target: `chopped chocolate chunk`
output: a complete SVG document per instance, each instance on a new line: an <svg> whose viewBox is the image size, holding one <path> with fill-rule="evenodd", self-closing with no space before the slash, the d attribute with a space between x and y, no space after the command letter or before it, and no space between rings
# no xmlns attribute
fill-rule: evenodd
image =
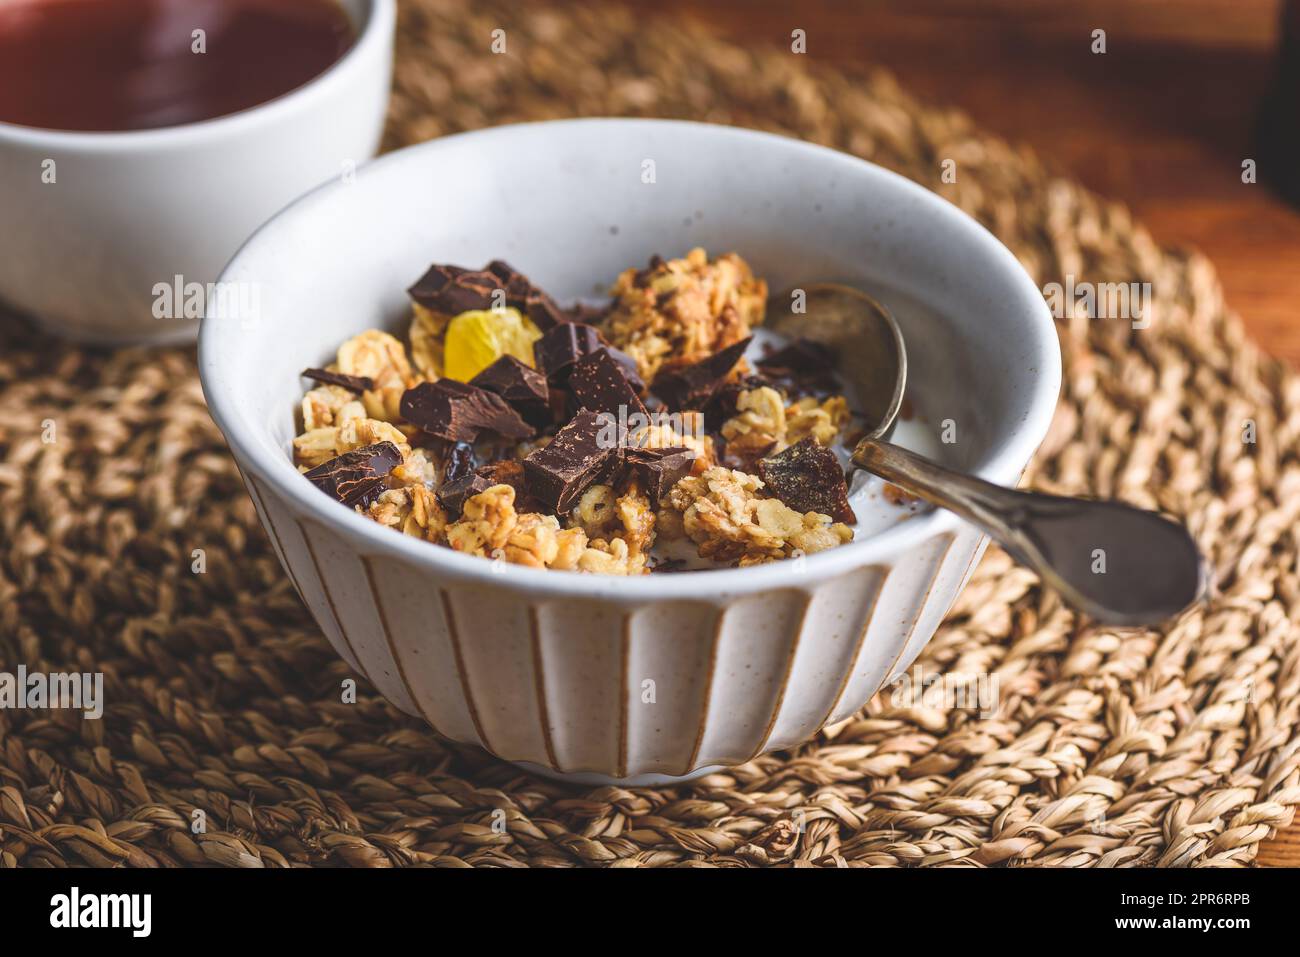
<svg viewBox="0 0 1300 957"><path fill-rule="evenodd" d="M432 435L453 442L473 442L481 431L492 432L508 438L522 439L532 437L536 432L499 396L480 387L444 378L432 383L421 383L403 393L399 406L401 417Z"/></svg>
<svg viewBox="0 0 1300 957"><path fill-rule="evenodd" d="M753 337L747 337L694 364L675 368L668 367L661 370L651 385L651 391L661 399L673 411L702 408L720 387L742 356Z"/></svg>
<svg viewBox="0 0 1300 957"><path fill-rule="evenodd" d="M317 487L348 507L367 506L387 488L386 476L402 461L402 455L395 443L384 441L345 453L304 473L305 477Z"/></svg>
<svg viewBox="0 0 1300 957"><path fill-rule="evenodd" d="M482 270L470 270L450 265L434 265L407 291L414 301L438 313L453 315L470 310L483 310L504 306L516 309L544 330L568 319L567 315L549 296L507 263L495 259Z"/></svg>
<svg viewBox="0 0 1300 957"><path fill-rule="evenodd" d="M453 265L434 265L407 291L414 301L435 312L453 316L469 310L484 310L500 304L500 297L494 299L493 293L504 288L500 278L488 271L472 271Z"/></svg>
<svg viewBox="0 0 1300 957"><path fill-rule="evenodd" d="M338 386L358 394L374 389L374 381L371 377L355 376L322 369L310 368L301 372L302 376L324 384Z"/></svg>
<svg viewBox="0 0 1300 957"><path fill-rule="evenodd" d="M548 386L545 376L513 356L507 354L498 359L470 380L470 385L484 389L501 397L529 424L540 430L552 422Z"/></svg>
<svg viewBox="0 0 1300 957"><path fill-rule="evenodd" d="M512 486L518 493L522 493L525 488L523 465L521 461L513 459L504 459L488 463L476 469L476 474L489 479L494 484L504 484Z"/></svg>
<svg viewBox="0 0 1300 957"><path fill-rule="evenodd" d="M535 367L544 374L552 385L565 385L570 369L577 360L598 348L600 344L600 336L595 327L583 323L570 322L560 324L547 331L534 344Z"/></svg>
<svg viewBox="0 0 1300 957"><path fill-rule="evenodd" d="M485 268L503 282L506 293L506 305L516 309L529 318L542 330L546 330L561 322L568 321L568 317L553 299L507 263L501 260L494 260Z"/></svg>
<svg viewBox="0 0 1300 957"><path fill-rule="evenodd" d="M580 359L597 351L605 351L622 366L629 383L638 396L645 394L645 384L638 374L636 361L632 357L610 345L595 327L581 322L571 321L553 327L534 343L535 366L545 375L552 386L566 386L573 366Z"/></svg>
<svg viewBox="0 0 1300 957"><path fill-rule="evenodd" d="M495 483L472 471L440 486L436 493L436 498L450 519L455 520L461 516L466 500L492 487Z"/></svg>
<svg viewBox="0 0 1300 957"><path fill-rule="evenodd" d="M458 518L463 511L464 503L467 499L496 485L510 485L515 491L515 510L520 513L545 511L545 506L530 496L527 491L522 463L516 460L499 460L479 467L469 474L463 475L451 482L445 482L436 493L439 502L452 518Z"/></svg>
<svg viewBox="0 0 1300 957"><path fill-rule="evenodd" d="M639 396L644 396L647 392L646 386L639 373L636 360L626 353L605 342L602 337L602 344L600 348L607 353L621 365L629 383Z"/></svg>
<svg viewBox="0 0 1300 957"><path fill-rule="evenodd" d="M502 484L511 486L516 493L514 507L518 513L543 512L548 511L546 505L529 494L522 461L515 459L503 459L480 467L476 471L477 475L488 480L490 486Z"/></svg>
<svg viewBox="0 0 1300 957"><path fill-rule="evenodd" d="M797 391L830 391L837 388L834 355L828 347L821 343L805 338L798 338L771 352L756 362L758 368L772 378L789 380Z"/></svg>
<svg viewBox="0 0 1300 957"><path fill-rule="evenodd" d="M476 466L476 458L473 443L462 441L457 442L442 443L445 447L442 457L443 472L442 477L443 484L452 482L465 475L472 473Z"/></svg>
<svg viewBox="0 0 1300 957"><path fill-rule="evenodd" d="M572 418L576 409L572 394L566 389L550 386L548 395L550 411L553 423L566 423Z"/></svg>
<svg viewBox="0 0 1300 957"><path fill-rule="evenodd" d="M619 418L621 409L624 422L633 414L646 415L646 409L627 375L625 368L606 349L598 349L575 361L570 371L568 385L579 408L588 409L597 412L607 412Z"/></svg>
<svg viewBox="0 0 1300 957"><path fill-rule="evenodd" d="M625 451L627 465L640 480L643 488L652 503L658 503L680 479L690 472L696 457L695 450L677 447L653 449L632 447Z"/></svg>
<svg viewBox="0 0 1300 957"><path fill-rule="evenodd" d="M579 497L589 486L612 475L621 462L622 448L616 432L617 426L609 416L583 409L559 431L548 445L529 454L523 461L529 493L558 513L566 513L576 505Z"/></svg>
<svg viewBox="0 0 1300 957"><path fill-rule="evenodd" d="M834 452L809 437L771 457L758 461L758 472L769 492L789 507L801 513L813 512L828 515L836 521L855 524L856 517L848 501L846 480Z"/></svg>

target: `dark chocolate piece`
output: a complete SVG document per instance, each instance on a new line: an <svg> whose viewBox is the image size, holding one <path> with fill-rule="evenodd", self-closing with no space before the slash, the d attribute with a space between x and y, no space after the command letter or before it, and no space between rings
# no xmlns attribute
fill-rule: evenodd
<svg viewBox="0 0 1300 957"><path fill-rule="evenodd" d="M508 438L520 439L532 437L536 432L499 396L480 387L444 378L432 383L421 383L403 393L399 406L401 417L432 435L453 442L474 442L481 431L489 431Z"/></svg>
<svg viewBox="0 0 1300 957"><path fill-rule="evenodd" d="M616 433L617 425L607 416L583 409L559 431L548 445L531 453L523 460L528 492L557 513L566 513L576 506L579 497L589 486L612 475L622 461L621 443Z"/></svg>
<svg viewBox="0 0 1300 957"><path fill-rule="evenodd" d="M497 485L510 485L515 491L515 510L520 513L546 511L545 507L529 495L527 491L522 463L517 460L499 460L479 467L469 474L463 475L450 482L445 482L436 493L439 502L453 520L460 517L467 499Z"/></svg>
<svg viewBox="0 0 1300 957"><path fill-rule="evenodd" d="M304 473L305 477L317 487L348 507L367 506L387 489L386 477L402 460L402 455L395 443L383 441L345 453Z"/></svg>
<svg viewBox="0 0 1300 957"><path fill-rule="evenodd" d="M606 412L619 418L621 408L624 422L634 414L646 415L646 408L629 380L624 366L605 349L598 349L578 359L571 368L568 380L568 386L579 408L589 409L596 412Z"/></svg>
<svg viewBox="0 0 1300 957"><path fill-rule="evenodd" d="M525 483L523 465L521 461L513 459L503 459L482 466L475 470L477 474L490 480L493 485L504 484L512 486L521 496L526 488Z"/></svg>
<svg viewBox="0 0 1300 957"><path fill-rule="evenodd" d="M485 268L503 281L506 292L506 305L516 309L529 318L542 330L546 330L561 322L568 321L569 317L550 296L533 284L529 279L502 260L494 260Z"/></svg>
<svg viewBox="0 0 1300 957"><path fill-rule="evenodd" d="M466 500L491 487L496 483L479 475L475 472L470 472L440 486L436 493L436 499L452 521L460 518Z"/></svg>
<svg viewBox="0 0 1300 957"><path fill-rule="evenodd" d="M477 475L488 480L489 486L503 484L511 486L515 491L514 509L519 513L547 512L548 508L528 492L523 462L516 459L503 459L480 467L476 471Z"/></svg>
<svg viewBox="0 0 1300 957"><path fill-rule="evenodd" d="M625 453L627 465L640 480L643 488L652 503L658 503L680 479L690 472L697 454L689 448L678 447L655 449L629 447Z"/></svg>
<svg viewBox="0 0 1300 957"><path fill-rule="evenodd" d="M580 358L594 351L602 342L596 327L582 323L568 322L559 324L547 331L534 344L535 367L545 375L552 385L565 385L571 367Z"/></svg>
<svg viewBox="0 0 1300 957"><path fill-rule="evenodd" d="M560 324L547 331L534 345L535 367L545 375L552 387L567 387L572 368L578 360L597 351L605 351L622 367L629 383L638 396L646 395L646 386L639 374L636 362L632 357L609 344L595 327L582 322L573 321Z"/></svg>
<svg viewBox="0 0 1300 957"><path fill-rule="evenodd" d="M798 390L816 392L832 391L838 387L835 371L834 355L827 345L806 338L798 338L771 352L756 362L756 366L764 373L772 378L788 380Z"/></svg>
<svg viewBox="0 0 1300 957"><path fill-rule="evenodd" d="M758 463L758 473L768 492L799 513L816 512L848 524L855 524L857 519L847 499L847 485L838 460L832 450L817 443L815 439L808 437L772 457L761 459Z"/></svg>
<svg viewBox="0 0 1300 957"><path fill-rule="evenodd" d="M499 277L485 270L471 271L454 265L434 265L407 291L413 300L435 312L453 316L469 310L485 310L504 303L504 297L492 295L499 290L504 291L504 286Z"/></svg>
<svg viewBox="0 0 1300 957"><path fill-rule="evenodd" d="M374 389L374 380L369 377L354 376L322 369L310 368L301 372L302 376L324 384L338 386L358 394Z"/></svg>
<svg viewBox="0 0 1300 957"><path fill-rule="evenodd" d="M552 420L547 382L545 376L512 355L503 355L472 379L469 384L484 389L499 396L518 412L525 421L539 429L549 425Z"/></svg>
<svg viewBox="0 0 1300 957"><path fill-rule="evenodd" d="M602 338L601 349L606 352L621 365L629 383L639 396L645 396L647 392L646 386L640 375L636 361L631 356L609 344Z"/></svg>
<svg viewBox="0 0 1300 957"><path fill-rule="evenodd" d="M543 291L530 282L528 278L503 261L494 260L481 270L470 270L450 265L434 265L407 291L412 300L436 312L452 315L471 310L484 310L504 306L516 309L544 330L568 319L564 311Z"/></svg>
<svg viewBox="0 0 1300 957"><path fill-rule="evenodd" d="M567 423L573 416L576 409L572 394L566 389L551 385L549 389L549 405L552 421L556 423Z"/></svg>
<svg viewBox="0 0 1300 957"><path fill-rule="evenodd" d="M753 337L747 337L692 365L661 369L651 386L651 391L663 401L670 410L701 409L719 388L741 358Z"/></svg>

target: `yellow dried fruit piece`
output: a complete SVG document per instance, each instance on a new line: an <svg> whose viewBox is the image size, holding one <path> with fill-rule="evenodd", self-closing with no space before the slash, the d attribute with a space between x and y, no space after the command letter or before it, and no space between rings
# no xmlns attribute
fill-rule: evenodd
<svg viewBox="0 0 1300 957"><path fill-rule="evenodd" d="M454 317L448 325L445 339L443 363L445 376L465 383L504 355L512 355L530 367L534 367L533 344L542 334L535 324L514 308L467 311Z"/></svg>

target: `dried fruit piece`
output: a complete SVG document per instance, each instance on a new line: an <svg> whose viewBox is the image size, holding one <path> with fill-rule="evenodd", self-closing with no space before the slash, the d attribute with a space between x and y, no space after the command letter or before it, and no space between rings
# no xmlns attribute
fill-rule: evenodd
<svg viewBox="0 0 1300 957"><path fill-rule="evenodd" d="M810 436L776 455L759 461L758 471L768 491L788 506L800 513L813 512L829 516L836 521L854 525L858 521L847 499L847 484L838 460L833 451L819 444Z"/></svg>
<svg viewBox="0 0 1300 957"><path fill-rule="evenodd" d="M452 482L465 475L472 473L477 465L475 451L472 443L463 441L451 442L444 442L441 459L442 467L442 475L441 480L443 484Z"/></svg>
<svg viewBox="0 0 1300 957"><path fill-rule="evenodd" d="M441 379L436 382L419 384L405 392L401 398L400 411L403 418L433 436L452 442L474 442L481 431L489 431L507 438L520 439L532 437L536 432L500 396L469 384L448 379Z"/></svg>
<svg viewBox="0 0 1300 957"><path fill-rule="evenodd" d="M386 477L402 460L402 453L393 442L383 441L347 452L308 471L303 475L314 485L348 507L367 506L387 489Z"/></svg>
<svg viewBox="0 0 1300 957"><path fill-rule="evenodd" d="M533 343L543 336L535 324L511 307L497 310L476 310L460 313L453 318L447 328L444 344L444 376L458 381L468 382L503 355L511 355L530 366L533 361Z"/></svg>

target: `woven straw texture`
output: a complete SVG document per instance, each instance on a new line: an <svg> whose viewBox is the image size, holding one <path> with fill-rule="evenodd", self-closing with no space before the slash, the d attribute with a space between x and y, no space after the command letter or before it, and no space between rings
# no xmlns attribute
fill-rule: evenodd
<svg viewBox="0 0 1300 957"><path fill-rule="evenodd" d="M1002 696L993 717L935 704L895 707L886 688L865 711L808 744L675 789L577 789L531 777L478 751L445 744L362 685L358 704L338 700L347 671L308 617L274 558L220 435L206 415L190 350L98 353L40 341L12 317L0 325L0 670L104 671L107 711L98 722L72 711L0 710L0 865L442 866L883 865L1245 865L1300 801L1300 582L1298 575L1300 380L1246 341L1205 259L1160 248L1129 216L947 111L918 105L884 75L843 76L780 48L752 51L614 11L571 12L466 0L412 0L404 4L388 147L488 124L576 115L623 114L685 117L778 130L865 156L929 186L980 219L1014 250L1038 281L1148 281L1156 296L1149 329L1073 314L1059 324L1067 380L1058 417L1026 481L1040 489L1116 496L1186 518L1214 563L1217 595L1209 606L1162 630L1118 632L1085 624L994 548L919 662L929 672L996 673ZM491 30L507 29L507 54L489 53ZM942 160L957 160L958 183L940 183ZM194 548L206 550L206 574L191 573ZM195 809L204 811L206 832L192 830ZM47 419L58 440L41 441ZM1248 420L1258 441L1242 442Z"/></svg>

